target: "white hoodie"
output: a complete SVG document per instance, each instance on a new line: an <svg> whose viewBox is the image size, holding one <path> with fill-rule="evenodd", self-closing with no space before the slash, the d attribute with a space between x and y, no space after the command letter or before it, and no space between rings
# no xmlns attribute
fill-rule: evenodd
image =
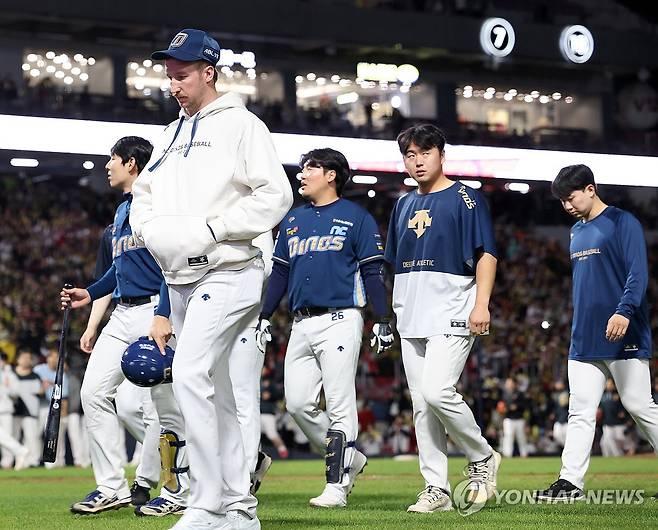
<svg viewBox="0 0 658 530"><path fill-rule="evenodd" d="M195 282L212 269L237 270L244 268L260 251L251 242L256 236L272 230L289 210L293 201L292 191L266 126L245 108L238 94L228 93L211 102L190 118L181 110L180 119L168 126L153 151L151 159L132 186L133 198L130 215L130 224L137 244L146 246L160 266L168 284L187 284Z"/></svg>

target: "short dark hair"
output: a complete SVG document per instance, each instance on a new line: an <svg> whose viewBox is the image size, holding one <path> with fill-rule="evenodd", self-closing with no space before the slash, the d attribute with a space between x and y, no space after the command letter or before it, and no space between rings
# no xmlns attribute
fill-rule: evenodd
<svg viewBox="0 0 658 530"><path fill-rule="evenodd" d="M132 158L134 158L139 174L149 161L153 148L152 144L146 139L136 136L126 136L117 141L111 150L111 154L120 157L124 165Z"/></svg>
<svg viewBox="0 0 658 530"><path fill-rule="evenodd" d="M443 152L446 143L446 139L445 135L441 129L434 125L429 123L423 123L408 128L402 131L397 137L397 141L400 151L404 156L412 143L423 149L430 149L436 146L440 152Z"/></svg>
<svg viewBox="0 0 658 530"><path fill-rule="evenodd" d="M590 184L596 189L596 185L592 170L587 166L583 164L577 164L564 167L559 172L556 178L552 183L551 188L552 194L557 198L563 200L567 199L574 191L583 190Z"/></svg>
<svg viewBox="0 0 658 530"><path fill-rule="evenodd" d="M321 148L312 150L307 153L303 154L300 160L300 166L302 169L307 162L310 167L322 167L325 172L333 169L336 173L336 180L335 178L337 196L341 197L345 184L349 181L351 174L349 164L345 156L339 151L329 148Z"/></svg>

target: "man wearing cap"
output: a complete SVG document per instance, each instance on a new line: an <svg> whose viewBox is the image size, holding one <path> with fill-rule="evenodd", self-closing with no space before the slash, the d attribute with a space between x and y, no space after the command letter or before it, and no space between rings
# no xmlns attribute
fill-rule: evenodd
<svg viewBox="0 0 658 530"><path fill-rule="evenodd" d="M172 322L178 341L172 369L174 393L184 418L190 471L190 494L187 511L174 527L178 530L204 528L257 529L261 526L256 514L256 499L249 493L250 483L228 367L228 357L239 332L246 328L252 311L260 302L264 272L260 250L251 243L254 238L275 228L292 204L292 192L266 126L245 108L239 96L231 92L220 96L215 88L220 47L206 32L187 28L175 35L168 49L153 53L152 58L165 60L166 73L171 82L171 93L181 107L179 119L166 128L147 167L134 184L130 220L136 242L147 247L162 269L169 288ZM164 317L153 324L152 335L163 347L171 328Z"/></svg>

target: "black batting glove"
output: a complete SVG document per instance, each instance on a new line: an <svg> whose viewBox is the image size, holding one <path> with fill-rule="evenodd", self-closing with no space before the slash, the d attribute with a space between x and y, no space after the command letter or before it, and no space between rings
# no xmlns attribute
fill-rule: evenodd
<svg viewBox="0 0 658 530"><path fill-rule="evenodd" d="M375 353L380 354L393 346L394 338L391 324L387 321L382 321L374 324L372 330L370 341L370 346L373 347Z"/></svg>

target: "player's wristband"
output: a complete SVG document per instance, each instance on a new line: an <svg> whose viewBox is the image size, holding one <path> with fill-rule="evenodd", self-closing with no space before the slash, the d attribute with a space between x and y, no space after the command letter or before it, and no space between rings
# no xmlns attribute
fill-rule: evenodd
<svg viewBox="0 0 658 530"><path fill-rule="evenodd" d="M272 313L268 314L264 313L260 313L259 317L257 318L260 320L270 320L272 316Z"/></svg>

